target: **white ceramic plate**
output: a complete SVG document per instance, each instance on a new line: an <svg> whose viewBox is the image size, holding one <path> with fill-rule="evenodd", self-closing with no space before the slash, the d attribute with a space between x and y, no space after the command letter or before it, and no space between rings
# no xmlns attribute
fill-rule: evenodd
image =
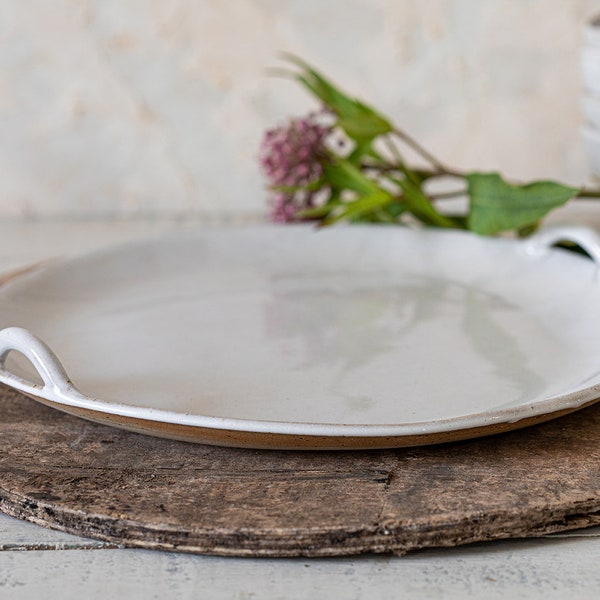
<svg viewBox="0 0 600 600"><path fill-rule="evenodd" d="M360 226L319 230L301 225L201 231L121 247L49 265L11 281L0 292L0 380L38 400L95 421L160 436L223 445L286 448L359 448L413 445L474 437L543 421L592 403L600 394L600 279L597 264L585 257L550 247L556 240L575 239L599 262L600 242L592 231L576 229L549 230L525 242L482 238L467 233Z"/></svg>

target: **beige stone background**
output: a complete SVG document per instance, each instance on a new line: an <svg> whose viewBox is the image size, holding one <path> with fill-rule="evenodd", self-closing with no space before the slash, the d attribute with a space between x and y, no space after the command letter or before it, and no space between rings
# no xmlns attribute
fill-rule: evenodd
<svg viewBox="0 0 600 600"><path fill-rule="evenodd" d="M290 82L266 76L266 68L278 65L278 50L292 51L313 62L349 90L382 109L446 161L460 168L499 169L517 179L552 177L580 184L590 179L579 133L581 84L579 69L583 21L600 9L599 1L577 0L125 0L0 0L0 218L203 217L254 216L263 213L264 194L255 158L262 130L289 115L301 114L313 108L312 100Z"/></svg>

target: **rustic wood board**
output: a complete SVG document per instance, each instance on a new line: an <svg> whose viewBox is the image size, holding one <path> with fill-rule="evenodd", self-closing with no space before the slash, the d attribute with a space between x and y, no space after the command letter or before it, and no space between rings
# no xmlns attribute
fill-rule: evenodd
<svg viewBox="0 0 600 600"><path fill-rule="evenodd" d="M466 442L409 449L360 452L292 452L231 449L164 440L94 424L46 407L4 387L0 387L0 509L5 513L57 529L128 546L236 556L323 556L378 552L402 553L425 547L453 546L482 540L533 536L600 523L600 408L599 404L546 424L510 433Z"/></svg>

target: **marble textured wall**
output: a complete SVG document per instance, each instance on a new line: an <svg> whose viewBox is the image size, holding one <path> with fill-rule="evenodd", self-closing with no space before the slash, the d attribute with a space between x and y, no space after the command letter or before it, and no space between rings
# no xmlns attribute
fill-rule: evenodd
<svg viewBox="0 0 600 600"><path fill-rule="evenodd" d="M310 110L311 100L289 82L265 76L265 69L276 64L278 50L291 50L318 65L348 89L380 107L443 158L459 167L499 168L516 178L555 177L582 184L589 176L579 136L581 23L600 7L599 1L583 0L279 0L1 0L0 13L0 217L198 216L251 215L263 211L264 196L256 163L257 146L263 129L288 115Z"/></svg>

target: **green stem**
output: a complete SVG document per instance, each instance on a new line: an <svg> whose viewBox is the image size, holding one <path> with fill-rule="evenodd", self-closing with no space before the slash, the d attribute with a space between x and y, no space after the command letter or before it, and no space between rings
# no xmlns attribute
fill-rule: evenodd
<svg viewBox="0 0 600 600"><path fill-rule="evenodd" d="M600 198L600 190L592 190L584 188L581 188L576 195L575 198L584 199L591 199Z"/></svg>
<svg viewBox="0 0 600 600"><path fill-rule="evenodd" d="M361 169L367 169L380 172L382 174L394 172L403 172L405 165L403 164L388 162L382 161L384 162L376 163L363 162L359 165ZM443 177L448 176L465 179L467 174L454 170L450 170L446 167L444 173L437 170L430 169L419 167L420 168L412 169L413 171L424 175L428 177Z"/></svg>
<svg viewBox="0 0 600 600"><path fill-rule="evenodd" d="M404 164L404 160L400 152L393 139L389 134L384 137L384 141L390 153L394 158L399 165Z"/></svg>
<svg viewBox="0 0 600 600"><path fill-rule="evenodd" d="M360 165L360 169L378 171L379 173L402 172L403 168L402 165L384 162L378 164L366 162L362 161Z"/></svg>
<svg viewBox="0 0 600 600"><path fill-rule="evenodd" d="M463 197L467 195L467 190L456 190L454 191L442 192L434 194L429 194L429 198L432 200L439 200L456 198Z"/></svg>
<svg viewBox="0 0 600 600"><path fill-rule="evenodd" d="M408 134L398 128L394 127L393 133L407 145L431 164L434 168L433 175L443 175L464 178L465 174L459 171L449 168L440 161Z"/></svg>

